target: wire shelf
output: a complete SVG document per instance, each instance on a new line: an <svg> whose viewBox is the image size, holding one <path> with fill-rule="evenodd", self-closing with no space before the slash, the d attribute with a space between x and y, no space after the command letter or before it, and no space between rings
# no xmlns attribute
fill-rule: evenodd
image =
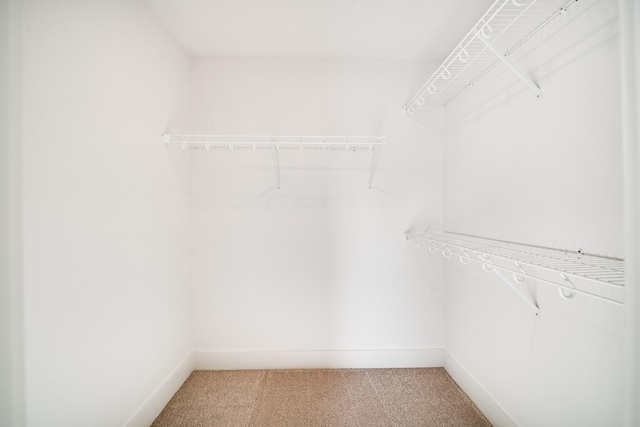
<svg viewBox="0 0 640 427"><path fill-rule="evenodd" d="M542 28L557 16L566 13L568 7L579 0L497 0L472 28L423 86L415 94L403 108L407 112L412 115L418 107L426 107L430 105L446 106L457 98L466 90L472 87L484 76L502 62L513 71L540 96L541 92L540 88L523 76L506 59Z"/></svg>
<svg viewBox="0 0 640 427"><path fill-rule="evenodd" d="M174 135L164 134L163 141L168 144L178 144L184 149L199 150L307 150L324 151L328 150L357 151L373 151L379 146L386 144L382 141L385 136L276 136L254 135Z"/></svg>
<svg viewBox="0 0 640 427"><path fill-rule="evenodd" d="M562 297L568 299L573 298L577 293L619 305L624 305L624 284L625 276L623 260L584 254L580 252L571 252L468 236L454 233L429 231L422 233L405 233L406 239L415 244L420 248L428 248L431 253L439 252L448 258L453 255L464 264L479 263L486 272L497 270L511 274L514 282L521 284L528 278L557 287Z"/></svg>
<svg viewBox="0 0 640 427"><path fill-rule="evenodd" d="M219 152L236 153L245 153L240 160L244 168L273 168L276 173L277 187L280 188L280 170L292 168L301 169L369 169L369 187L371 189L379 152L384 144L384 136L284 136L262 135L185 135L163 134L162 141L174 150L188 154L198 152L219 153L221 163L228 163L231 159Z"/></svg>

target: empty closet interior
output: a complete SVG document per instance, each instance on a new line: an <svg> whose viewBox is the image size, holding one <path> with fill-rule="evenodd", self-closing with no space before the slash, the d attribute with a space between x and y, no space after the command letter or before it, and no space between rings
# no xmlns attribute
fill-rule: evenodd
<svg viewBox="0 0 640 427"><path fill-rule="evenodd" d="M625 331L626 313L624 204L623 101L620 7L618 0L331 1L52 1L24 0L16 23L20 125L17 206L21 260L21 359L19 420L25 426L149 426L193 370L443 367L494 426L623 426L625 410Z"/></svg>

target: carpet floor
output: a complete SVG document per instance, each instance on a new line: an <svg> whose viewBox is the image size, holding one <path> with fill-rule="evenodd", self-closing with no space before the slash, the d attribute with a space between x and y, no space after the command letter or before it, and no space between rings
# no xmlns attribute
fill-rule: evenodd
<svg viewBox="0 0 640 427"><path fill-rule="evenodd" d="M246 427L289 427L342 426L346 427L433 426L461 427L490 426L489 422L443 368L421 368L417 369L351 369L329 370L257 370L235 371L194 371L156 419L151 427L205 426Z"/></svg>

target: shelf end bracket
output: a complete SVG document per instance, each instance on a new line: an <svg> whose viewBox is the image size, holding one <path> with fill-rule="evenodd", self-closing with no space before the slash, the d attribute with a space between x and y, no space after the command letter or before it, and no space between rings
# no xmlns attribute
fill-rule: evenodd
<svg viewBox="0 0 640 427"><path fill-rule="evenodd" d="M488 49L492 51L498 58L502 62L512 71L531 89L535 92L537 97L540 98L542 94L541 88L532 81L523 75L511 62L506 59L505 55L500 52L493 44L486 40L482 34L479 34L476 38L482 41Z"/></svg>
<svg viewBox="0 0 640 427"><path fill-rule="evenodd" d="M524 302L532 308L536 317L539 318L541 317L541 313L540 309L535 302L525 297L516 286L499 271L493 267L493 270L500 279L512 289Z"/></svg>
<svg viewBox="0 0 640 427"><path fill-rule="evenodd" d="M379 146L374 146L373 151L372 163L371 164L369 179L369 189L371 189L377 161L378 153L378 152L380 148Z"/></svg>
<svg viewBox="0 0 640 427"><path fill-rule="evenodd" d="M276 171L277 188L280 189L281 185L280 178L279 159L279 148L277 144L274 148L275 161Z"/></svg>

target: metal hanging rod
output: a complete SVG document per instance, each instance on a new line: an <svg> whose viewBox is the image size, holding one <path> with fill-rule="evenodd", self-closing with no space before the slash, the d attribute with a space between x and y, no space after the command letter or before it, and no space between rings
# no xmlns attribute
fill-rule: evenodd
<svg viewBox="0 0 640 427"><path fill-rule="evenodd" d="M540 312L536 302L521 293L517 287L529 279L558 288L560 296L565 299L570 299L578 295L583 295L620 306L624 305L624 264L623 260L586 255L579 251L575 253L531 246L444 232L407 233L403 233L407 240L421 248L428 248L431 253L440 252L445 258L456 257L464 264L474 263L480 264L485 272L494 272L517 293L519 297L532 307L539 317ZM511 281L501 273L508 273L514 281Z"/></svg>
<svg viewBox="0 0 640 427"><path fill-rule="evenodd" d="M413 115L418 107L424 107L437 102L445 107L466 90L474 86L478 80L502 62L540 97L541 89L514 66L507 58L528 40L556 17L565 13L570 6L579 0L496 0L489 9L472 28L427 81L402 108L408 114Z"/></svg>

